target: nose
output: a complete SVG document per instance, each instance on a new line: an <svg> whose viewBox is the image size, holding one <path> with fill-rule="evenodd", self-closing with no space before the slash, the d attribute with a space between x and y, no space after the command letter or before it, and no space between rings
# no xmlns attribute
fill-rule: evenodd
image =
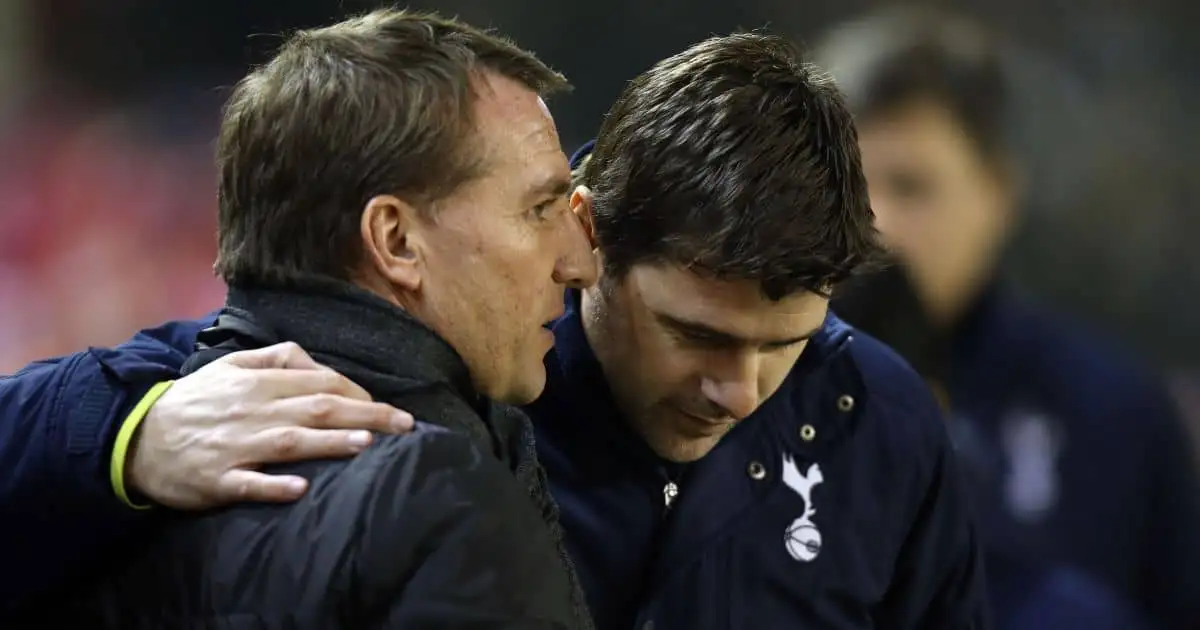
<svg viewBox="0 0 1200 630"><path fill-rule="evenodd" d="M759 405L759 394L757 360L752 356L743 356L731 361L720 374L711 374L701 379L701 390L706 399L732 417L740 420L750 415Z"/></svg>
<svg viewBox="0 0 1200 630"><path fill-rule="evenodd" d="M555 282L573 288L580 289L589 287L596 283L599 271L597 259L583 226L573 212L565 212L563 216L563 226L559 231L560 254L557 258L553 276Z"/></svg>

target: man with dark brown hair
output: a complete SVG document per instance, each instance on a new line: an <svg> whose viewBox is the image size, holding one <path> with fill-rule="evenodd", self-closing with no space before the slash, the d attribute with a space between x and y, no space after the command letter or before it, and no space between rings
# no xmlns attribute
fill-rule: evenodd
<svg viewBox="0 0 1200 630"><path fill-rule="evenodd" d="M590 285L597 275L587 236L568 208L569 167L541 95L567 87L564 79L516 45L453 20L396 11L383 11L291 37L274 59L242 80L229 100L219 137L219 274L230 287L225 307L184 368L184 375L231 352L291 341L361 386L377 400L409 409L418 422L411 435L383 436L350 461L319 461L285 467L310 487L294 505L249 505L209 514L181 516L80 603L65 606L67 621L93 628L588 628L591 622L561 544L555 508L536 457L529 420L512 405L532 402L545 386L544 355L554 339L543 325L561 315L564 287Z"/></svg>
<svg viewBox="0 0 1200 630"><path fill-rule="evenodd" d="M949 438L934 399L910 368L885 346L845 325L828 307L830 291L878 259L879 251L853 119L832 79L784 38L762 33L741 33L705 40L652 66L628 83L605 118L594 144L576 152L573 206L593 231L603 272L595 286L567 293L566 315L554 324L555 348L547 359L549 384L544 395L527 408L537 428L537 446L598 628L749 630L772 628L985 630L990 627L975 528L961 489Z"/></svg>

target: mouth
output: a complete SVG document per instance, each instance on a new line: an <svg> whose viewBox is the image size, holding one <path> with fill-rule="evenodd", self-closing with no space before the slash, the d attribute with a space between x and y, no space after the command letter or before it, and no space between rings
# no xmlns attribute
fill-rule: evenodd
<svg viewBox="0 0 1200 630"><path fill-rule="evenodd" d="M674 429L681 437L694 440L711 439L724 435L734 427L736 421L731 418L700 415L680 410L675 410L681 419Z"/></svg>
<svg viewBox="0 0 1200 630"><path fill-rule="evenodd" d="M719 426L731 425L736 423L736 419L729 416L714 416L700 415L679 409L679 413L692 420L706 425Z"/></svg>

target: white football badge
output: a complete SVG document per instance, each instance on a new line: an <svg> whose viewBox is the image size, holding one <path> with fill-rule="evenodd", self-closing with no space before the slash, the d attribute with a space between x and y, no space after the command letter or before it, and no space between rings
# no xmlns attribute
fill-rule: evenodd
<svg viewBox="0 0 1200 630"><path fill-rule="evenodd" d="M811 497L813 488L824 481L819 465L815 463L811 464L805 473L801 474L790 454L784 454L783 459L783 470L782 477L785 484L799 495L804 502L805 508L801 516L792 522L785 532L785 546L790 555L798 561L809 562L815 559L820 552L822 540L820 532L811 519L816 513Z"/></svg>

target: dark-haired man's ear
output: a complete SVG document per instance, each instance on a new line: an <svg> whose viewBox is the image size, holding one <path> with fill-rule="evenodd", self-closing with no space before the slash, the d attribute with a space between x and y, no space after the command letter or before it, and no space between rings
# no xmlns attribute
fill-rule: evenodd
<svg viewBox="0 0 1200 630"><path fill-rule="evenodd" d="M583 227L593 251L597 248L597 242L595 237L593 213L592 192L588 187L580 185L576 187L571 196L569 202L571 210Z"/></svg>
<svg viewBox="0 0 1200 630"><path fill-rule="evenodd" d="M393 195L380 195L369 200L361 216L360 231L369 274L388 283L392 288L414 293L420 288L424 258L423 242L420 229L421 222L416 208Z"/></svg>

